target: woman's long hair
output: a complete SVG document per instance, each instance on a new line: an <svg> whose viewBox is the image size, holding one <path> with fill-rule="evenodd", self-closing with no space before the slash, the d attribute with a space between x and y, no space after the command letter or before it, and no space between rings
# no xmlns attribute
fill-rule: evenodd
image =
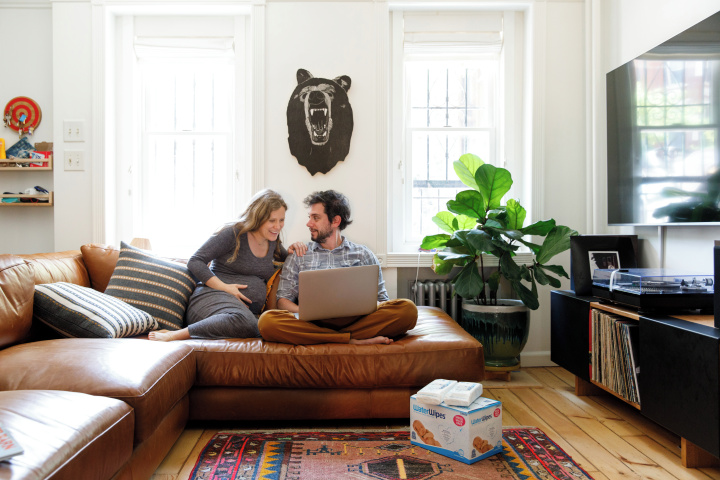
<svg viewBox="0 0 720 480"><path fill-rule="evenodd" d="M287 205L279 193L269 189L264 189L257 193L251 200L245 211L241 214L238 220L234 225L237 231L235 248L232 257L228 259L228 263L233 262L237 257L240 246L240 238L242 234L257 230L270 218L272 212L281 208L287 209ZM282 243L279 237L278 237L274 254L275 258L279 258L282 247Z"/></svg>

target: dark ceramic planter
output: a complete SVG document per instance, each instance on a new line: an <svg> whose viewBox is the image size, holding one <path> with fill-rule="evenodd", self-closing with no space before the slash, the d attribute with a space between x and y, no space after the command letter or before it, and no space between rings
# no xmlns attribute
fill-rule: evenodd
<svg viewBox="0 0 720 480"><path fill-rule="evenodd" d="M501 368L508 368L517 366L520 362L520 354L527 343L529 331L529 310L520 300L499 300L497 305L478 305L470 303L463 303L463 311L459 324L469 333L482 343L486 367Z"/></svg>

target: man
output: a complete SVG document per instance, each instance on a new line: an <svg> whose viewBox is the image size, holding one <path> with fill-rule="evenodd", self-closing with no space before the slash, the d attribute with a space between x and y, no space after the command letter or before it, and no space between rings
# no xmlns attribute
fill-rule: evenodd
<svg viewBox="0 0 720 480"><path fill-rule="evenodd" d="M378 264L378 259L368 247L350 242L340 233L351 223L349 202L345 196L332 190L311 193L304 201L309 210L309 220L307 224L311 234L311 240L304 255L293 255L287 258L284 265L277 294L279 309L266 311L261 315L258 325L261 335L265 340L284 343L301 344L336 343L365 344L390 344L393 337L403 334L414 327L417 320L417 307L408 299L398 299L389 302L381 272L378 285L378 309L373 313L363 316L336 318L319 321L301 321L293 315L298 311L299 271Z"/></svg>

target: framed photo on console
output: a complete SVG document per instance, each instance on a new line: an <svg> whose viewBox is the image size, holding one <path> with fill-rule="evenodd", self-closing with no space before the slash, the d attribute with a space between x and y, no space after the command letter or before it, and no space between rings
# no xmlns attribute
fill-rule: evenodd
<svg viewBox="0 0 720 480"><path fill-rule="evenodd" d="M571 237L571 289L578 295L591 295L592 287L592 277L595 269L605 269L636 268L638 255L638 240L637 235L582 235Z"/></svg>

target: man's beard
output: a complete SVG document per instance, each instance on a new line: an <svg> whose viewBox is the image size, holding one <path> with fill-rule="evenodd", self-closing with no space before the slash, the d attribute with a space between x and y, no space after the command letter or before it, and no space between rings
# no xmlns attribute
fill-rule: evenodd
<svg viewBox="0 0 720 480"><path fill-rule="evenodd" d="M312 231L311 234L311 240L319 244L321 244L332 235L332 230L328 229L324 231L317 228L316 233L316 238L312 239Z"/></svg>

